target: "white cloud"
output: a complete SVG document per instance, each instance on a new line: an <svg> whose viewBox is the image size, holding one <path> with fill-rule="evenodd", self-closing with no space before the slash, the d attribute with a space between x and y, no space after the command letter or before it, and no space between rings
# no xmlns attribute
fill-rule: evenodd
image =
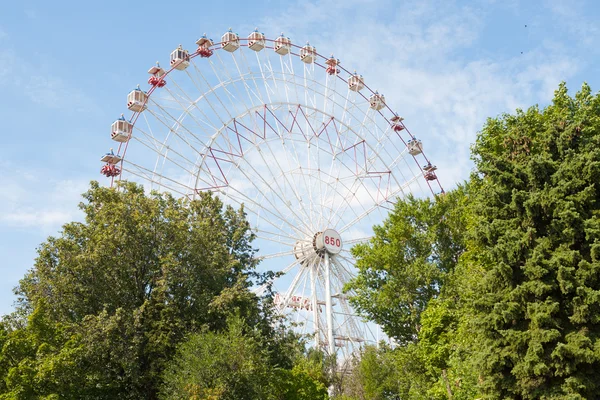
<svg viewBox="0 0 600 400"><path fill-rule="evenodd" d="M487 118L537 103L548 103L560 81L573 77L581 68L579 60L571 54L572 49L560 42L544 41L522 54L503 55L490 49L480 55L475 52L482 37L487 17L491 18L489 2L474 2L469 8L452 1L359 2L333 2L317 0L292 4L288 12L277 18L265 18L263 25L280 26L295 36L290 35L295 43L302 43L305 37L316 36L311 42L323 56L334 52L341 60L343 66L351 71L355 69L363 74L368 86L385 94L389 105L406 118L406 123L412 133L423 140L427 156L440 167L438 175L447 189L467 177L470 171L469 148ZM555 3L555 13L562 13L572 20L581 15L578 11L560 9ZM288 18L295 13L302 14L302 19ZM586 27L586 32L594 32L593 27ZM468 52L469 58L463 56Z"/></svg>
<svg viewBox="0 0 600 400"><path fill-rule="evenodd" d="M0 177L0 187L4 188L0 194L0 226L21 229L32 229L41 230L45 235L56 231L65 223L81 218L81 212L76 208L81 199L81 195L88 186L87 181L57 180L49 176L45 170L23 170L5 162L0 162L3 173Z"/></svg>

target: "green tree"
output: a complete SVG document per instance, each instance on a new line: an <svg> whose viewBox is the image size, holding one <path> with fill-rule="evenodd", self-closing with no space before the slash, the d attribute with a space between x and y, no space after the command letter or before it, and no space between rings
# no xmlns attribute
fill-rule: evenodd
<svg viewBox="0 0 600 400"><path fill-rule="evenodd" d="M470 257L484 267L485 273L475 304L477 329L480 336L480 362L483 392L490 398L515 399L592 399L600 395L600 258L600 132L600 96L592 94L587 84L573 97L569 96L565 85L561 84L551 105L542 110L537 107L489 120L478 137L473 152L477 170L473 178L479 185L473 211L478 215Z"/></svg>
<svg viewBox="0 0 600 400"><path fill-rule="evenodd" d="M101 398L146 399L156 398L161 375L167 361L171 359L178 343L191 333L206 329L221 329L229 313L238 313L265 332L271 330L270 323L257 298L249 292L250 276L255 264L251 242L253 238L243 211L223 206L220 200L209 193L202 193L193 201L174 198L168 194L145 194L141 186L126 182L117 190L101 187L93 182L80 207L85 212L85 222L66 223L59 237L51 237L39 248L34 267L21 282L17 290L20 297L20 312L30 316L26 327L9 332L2 349L2 364L7 372L7 391L31 390L41 396L55 394L68 399L67 393L74 393L71 398ZM58 362L56 356L75 366L69 379L66 375L60 379L44 372L44 361L50 367ZM44 342L34 334L38 319L43 320L53 339L41 354L39 348ZM68 392L68 385L78 386L80 392Z"/></svg>
<svg viewBox="0 0 600 400"><path fill-rule="evenodd" d="M352 252L357 260L358 273L356 278L348 284L347 289L352 290L357 294L351 299L358 310L365 316L382 326L385 332L402 344L416 342L421 325L420 318L429 301L439 295L450 272L454 270L460 256L464 250L466 223L463 210L468 199L466 187L461 187L434 200L409 197L396 203L395 208L381 226L374 227L374 236L370 242L353 247Z"/></svg>
<svg viewBox="0 0 600 400"><path fill-rule="evenodd" d="M273 359L260 331L249 327L240 317L229 317L226 330L219 332L204 331L193 335L179 346L178 352L165 371L161 399L177 399L252 400L256 399L315 400L328 398L322 358L301 355L297 353L300 349L296 336L280 337L281 342L291 340L296 343L295 354L287 354L296 360L290 370L273 363Z"/></svg>

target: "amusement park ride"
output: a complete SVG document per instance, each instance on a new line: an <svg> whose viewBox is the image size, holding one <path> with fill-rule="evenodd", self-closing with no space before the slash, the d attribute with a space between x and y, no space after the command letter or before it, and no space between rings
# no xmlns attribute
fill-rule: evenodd
<svg viewBox="0 0 600 400"><path fill-rule="evenodd" d="M179 45L170 55L169 69L165 70L157 63L149 69L148 89L135 88L127 96L128 119L123 115L112 124L111 137L119 146L102 156L102 173L113 183L124 175L159 189L192 199L201 191L212 191L232 206L243 206L256 237L255 243L264 267L281 273L271 284L275 292L274 305L312 339L313 345L333 354L347 355L367 344L383 339L377 327L357 316L348 299L353 295L343 287L356 274L350 245L369 241L371 226L381 222L394 200L409 193L427 193L443 191L435 173L436 169L423 153L423 144L410 133L403 121L389 106L384 95L370 89L362 75L346 70L335 56L323 57L312 45L297 46L285 35L270 40L256 29L243 39L230 29L216 43L205 35L196 41L197 48L190 52ZM259 295L268 289L266 285L255 289Z"/></svg>

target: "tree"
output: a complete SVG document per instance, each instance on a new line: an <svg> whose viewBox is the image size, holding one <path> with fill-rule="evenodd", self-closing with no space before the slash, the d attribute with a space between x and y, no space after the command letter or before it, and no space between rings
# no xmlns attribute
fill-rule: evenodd
<svg viewBox="0 0 600 400"><path fill-rule="evenodd" d="M479 186L473 208L478 218L473 230L472 257L486 270L475 303L475 318L481 352L479 356L484 394L490 398L517 399L574 399L597 398L600 391L600 339L600 174L600 96L592 94L586 83L573 99L569 96L565 85L561 84L551 105L541 111L538 107L488 120L473 149L476 171L474 179Z"/></svg>
<svg viewBox="0 0 600 400"><path fill-rule="evenodd" d="M267 314L261 307L257 298L249 292L250 276L255 265L251 243L253 239L243 209L234 210L209 193L200 193L197 200L174 199L170 194L145 194L141 186L126 182L116 190L102 187L93 182L80 207L85 212L85 223L66 223L59 237L51 237L39 248L34 267L20 283L17 292L20 296L20 312L30 316L25 328L11 330L2 350L2 361L9 377L22 377L8 380L8 392L20 386L41 396L73 394L72 398L156 399L161 375L167 361L171 359L178 343L192 333L207 329L221 329L227 316L236 312L267 333L271 329ZM70 380L62 381L43 373L44 362L56 363L56 357L63 359L65 365L73 364ZM37 339L36 320L43 320L53 339L41 354L40 346L46 342ZM66 386L76 386L78 391L69 392ZM14 353L20 345L24 349Z"/></svg>
<svg viewBox="0 0 600 400"><path fill-rule="evenodd" d="M465 247L464 235L466 223L463 210L467 201L467 187L461 186L456 190L432 200L409 197L396 203L395 208L381 226L374 227L374 237L369 243L358 245L352 248L352 253L357 260L358 273L356 278L347 285L347 289L355 291L356 295L351 300L359 312L380 325L387 334L403 345L416 341L421 325L420 318L429 301L439 295L449 274L455 267Z"/></svg>
<svg viewBox="0 0 600 400"><path fill-rule="evenodd" d="M264 341L260 331L250 328L240 317L231 317L225 330L221 332L204 331L193 335L181 344L175 357L170 363L164 374L164 383L161 395L162 399L187 399L242 400L263 399L310 400L327 399L327 387L324 377L322 364L315 357L287 354L295 360L295 365L290 370L273 363L269 348ZM292 340L298 344L296 335L287 338L281 337L281 341ZM295 350L300 350L298 345Z"/></svg>

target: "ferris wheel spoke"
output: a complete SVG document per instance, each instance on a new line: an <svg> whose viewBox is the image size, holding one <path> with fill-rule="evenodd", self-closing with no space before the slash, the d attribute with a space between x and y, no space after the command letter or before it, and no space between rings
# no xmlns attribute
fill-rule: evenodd
<svg viewBox="0 0 600 400"><path fill-rule="evenodd" d="M346 185L341 179L336 182L336 186L344 189L344 192L338 191L340 201L338 202L337 207L330 212L327 220L329 226L337 226L348 213L352 213L356 219L360 215L357 210L357 206L362 208L365 212L367 209L363 201L359 201L353 205L353 200L357 198L357 192L361 187L360 183L361 181L360 177L352 177L350 185ZM377 201L373 197L370 189L363 185L362 188L367 195L373 202ZM335 216L340 216L336 221Z"/></svg>
<svg viewBox="0 0 600 400"><path fill-rule="evenodd" d="M158 154L156 155L162 156L164 160L168 160L172 164L176 166L186 173L193 174L193 172L188 168L190 167L186 167L175 161L167 155L168 151L175 153L182 157L185 161L189 161L192 168L194 163L182 156L180 154L169 148L168 147L167 152L163 153L157 150L151 146L135 137L133 137L132 140L136 141L147 148L152 151Z"/></svg>
<svg viewBox="0 0 600 400"><path fill-rule="evenodd" d="M178 100L176 95L169 89L166 90L171 96L180 106L186 115L190 117L203 132L206 136L206 139L211 138L215 131L218 131L220 126L222 126L228 118L226 115L225 119L209 99L209 94L214 94L218 101L221 102L214 89L202 94L201 98L208 106L212 112L213 116L217 117L218 121L216 121L212 121L203 110L198 107L198 102L186 95L180 96L190 103L186 106ZM185 127L186 126L181 124L181 120L174 117L165 109L161 107L164 113L166 114L179 126ZM192 109L198 111L206 120L202 123L195 118L191 112ZM185 130L200 144L205 144L205 141L201 139L188 129ZM175 82L173 82L174 86L183 92L183 89ZM218 126L214 123L218 122Z"/></svg>
<svg viewBox="0 0 600 400"><path fill-rule="evenodd" d="M174 135L189 147L190 150L193 151L199 155L202 155L190 141L182 135L181 135L179 131L171 126L167 121L162 119L160 115L151 109L145 110L150 114L159 122L171 133ZM176 118L170 113L159 103L155 103L155 105L160 111L168 116L175 126L180 127L189 134L192 138L196 140L198 144L202 144L203 142L200 138L195 135L192 131L182 124L180 120Z"/></svg>
<svg viewBox="0 0 600 400"><path fill-rule="evenodd" d="M279 237L291 240L293 242L290 242L292 245L301 240L305 240L305 238L301 238L294 236L291 235L281 231L279 232L274 232L270 231L260 228L255 227L251 229L256 233L265 236Z"/></svg>
<svg viewBox="0 0 600 400"><path fill-rule="evenodd" d="M263 80L264 84L264 90L259 89L259 84L254 73L252 73L248 76L250 76L255 89L257 93L260 93L266 95L266 98L261 96L262 103L264 104L266 99L266 102L271 103L271 98L268 90L266 81ZM250 71L249 64L243 52L240 52L240 64L243 63L244 67ZM239 65L237 62L236 66L239 70ZM241 74L242 78L246 74ZM258 71L261 73L262 77L262 71ZM237 59L237 57L234 58ZM260 64L259 67L260 69Z"/></svg>
<svg viewBox="0 0 600 400"><path fill-rule="evenodd" d="M367 242L373 238L373 236L368 236L366 237L358 238L347 240L344 241L345 246L346 245L363 243Z"/></svg>
<svg viewBox="0 0 600 400"><path fill-rule="evenodd" d="M379 207L381 207L383 203L388 200L382 200L382 201L374 205L367 210L362 214L342 227L339 231L340 233L344 232L356 224L369 215ZM404 193L404 190L409 187L412 183L421 176L415 176L410 180L405 183L399 187L390 194L389 198L394 198L397 194Z"/></svg>
<svg viewBox="0 0 600 400"><path fill-rule="evenodd" d="M168 158L168 153L174 153L178 157L189 165L189 167L185 167L179 166L187 170L190 166L193 169L195 162L191 160L186 156L165 143L157 140L152 133L148 133L143 129L137 126L136 131L141 133L147 140L147 142L136 136L132 136L132 140L136 140L141 144L161 157Z"/></svg>
<svg viewBox="0 0 600 400"><path fill-rule="evenodd" d="M184 185L177 181L160 175L156 174L152 171L129 161L126 165L130 165L136 169L123 167L123 169L129 173L145 180L150 183L155 183L169 190L179 194L183 196L187 196L191 192L189 187ZM160 180L155 180L156 176L162 179ZM168 182L170 183L165 183L161 180L163 180ZM176 189L177 186L183 189Z"/></svg>
<svg viewBox="0 0 600 400"><path fill-rule="evenodd" d="M288 250L290 251L287 251L276 253L265 255L257 257L258 260L264 260L286 256L293 255L294 253L294 251L292 250Z"/></svg>
<svg viewBox="0 0 600 400"><path fill-rule="evenodd" d="M184 105L178 100L176 100L176 96L172 95L175 100L188 117L195 122L196 126L204 133L206 139L210 138L218 129L212 122L208 122L210 119L204 110L198 107L198 99L194 100L174 81L174 84L182 94L181 97L190 105ZM214 92L214 90L210 89L203 91L200 86L190 73L186 69L186 73L191 81L198 91L202 94L200 98L205 100L209 105L214 114L219 116L219 120L222 121L223 119L212 104L208 99L208 95ZM203 117L203 121L198 120L192 111L196 112ZM205 141L202 140L195 135L194 136L200 145L204 145ZM193 68L197 68L195 64L193 64Z"/></svg>
<svg viewBox="0 0 600 400"><path fill-rule="evenodd" d="M251 163L248 162L244 164L255 173L253 177L249 177L247 173L243 169L239 169L239 172L245 176L256 188L259 193L261 192L261 188L256 186L256 180L261 181L265 185L265 189L270 187L270 183L266 181L262 175L255 168ZM282 198L280 194L273 190L269 190L268 192L274 195L280 201L279 205L283 205L288 211L292 215L293 215L298 223L306 228L309 233L311 230L310 226L308 226L301 216L300 216L291 208L291 204L289 202ZM261 158L267 167L272 177L274 177L274 175L270 169L267 160L265 160L263 155L259 148L257 148L258 154L259 152ZM264 197L275 210L279 208L274 204L265 196ZM279 188L279 186L275 178L275 182Z"/></svg>
<svg viewBox="0 0 600 400"><path fill-rule="evenodd" d="M274 92L277 92L279 90L277 80L274 73L270 60L270 58L266 57L266 61L261 59L258 52L255 53L258 65L264 80L268 82L268 75L270 75L271 79L273 83L273 87L275 88ZM270 74L265 75L266 70Z"/></svg>
<svg viewBox="0 0 600 400"><path fill-rule="evenodd" d="M266 224L282 232L282 236L288 235L287 231L285 231L275 223L269 219L266 219L265 216L274 218L277 221L288 228L291 232L295 232L299 236L304 236L305 233L289 222L285 216L274 212L269 208L264 207L264 205L245 195L233 187L229 186L227 193L221 192L229 199L233 201L240 206L244 205L245 208L258 219ZM230 193L235 191L235 194Z"/></svg>
<svg viewBox="0 0 600 400"><path fill-rule="evenodd" d="M266 103L260 95L260 91L255 83L255 91L247 81L246 76L251 76L254 82L253 74L249 68L246 72L242 71L241 62L234 56L233 58L238 74L248 98L251 106L255 106ZM254 99L257 101L256 103L252 100Z"/></svg>
<svg viewBox="0 0 600 400"><path fill-rule="evenodd" d="M214 74L219 78L219 86L225 94L228 101L229 105L225 105L220 97L216 96L216 91L213 89L208 92L214 94L223 110L225 110L228 117L227 120L233 118L234 115L238 115L243 110L238 110L238 106L241 102L229 91L228 87L237 88L234 81L230 76L227 81L223 81L220 76L217 75L213 62L209 60L209 64L213 70ZM199 68L194 63L193 68L197 75L201 77L204 82L207 83L206 79ZM194 84L199 88L199 84L189 71L186 69L186 73ZM229 110L235 110L232 112Z"/></svg>
<svg viewBox="0 0 600 400"><path fill-rule="evenodd" d="M263 153L259 152L261 157L273 179L272 180L276 185L279 192L285 193L284 189L280 186L279 181L280 179L285 182L292 192L297 201L298 209L302 214L299 218L305 221L311 221L310 214L304 209L302 199L296 186L289 178L289 174L284 172L287 170L281 165L277 155L273 150L270 144L270 141L265 141L265 145L269 150L271 154L271 159L276 165L280 173L276 175L274 173L271 169L270 164L264 157ZM313 230L313 226L305 224L309 230ZM279 133L279 137L283 137L283 133Z"/></svg>
<svg viewBox="0 0 600 400"><path fill-rule="evenodd" d="M264 284L256 288L252 289L252 292L258 295L262 295L266 290L268 287L273 285L273 282L278 278L273 278ZM294 260L294 261L279 271L279 275L283 276L287 274L295 267L299 265L300 265L299 260L295 259Z"/></svg>
<svg viewBox="0 0 600 400"><path fill-rule="evenodd" d="M294 71L291 71L288 67L287 73L284 64L284 58L280 56L279 61L280 71L281 79L282 79L285 92L285 96L286 100L289 104L293 103L291 99L290 98L290 81L288 81L288 76ZM297 89L296 92L297 94ZM297 100L296 103L297 105Z"/></svg>

